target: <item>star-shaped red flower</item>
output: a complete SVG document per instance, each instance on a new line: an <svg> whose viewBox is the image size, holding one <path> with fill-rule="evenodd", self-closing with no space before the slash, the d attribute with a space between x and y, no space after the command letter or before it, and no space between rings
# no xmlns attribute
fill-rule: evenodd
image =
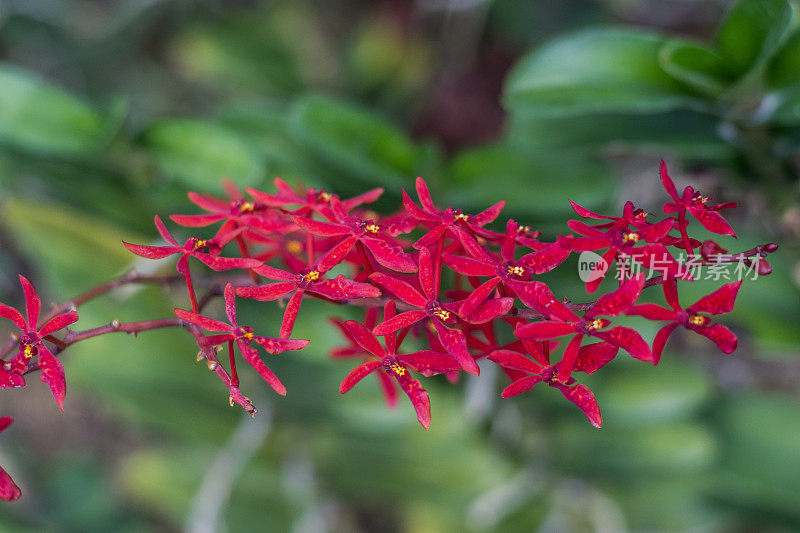
<svg viewBox="0 0 800 533"><path fill-rule="evenodd" d="M32 356L38 356L38 365L41 370L41 380L48 384L59 407L63 412L63 403L66 392L66 385L63 365L48 349L43 341L45 337L68 326L78 320L78 314L74 310L55 316L40 328L37 326L41 309L41 302L38 294L29 280L20 275L19 280L22 285L26 304L26 318L16 309L0 303L0 317L8 319L20 329L19 352L13 360L0 366L0 387L18 387L26 385L22 374L28 370Z"/></svg>
<svg viewBox="0 0 800 533"><path fill-rule="evenodd" d="M345 377L340 386L340 392L344 394L367 375L380 370L395 380L411 400L420 423L425 429L429 429L431 418L429 396L419 381L410 377L409 368L427 376L454 371L461 368L449 354L428 350L424 350L409 354L397 354L397 341L395 332L388 333L384 336L386 348L381 345L375 335L360 323L351 320L341 323L343 327L361 347L378 359L363 363L355 368ZM391 320L395 315L395 304L391 301L386 304L384 314L385 320Z"/></svg>
<svg viewBox="0 0 800 533"><path fill-rule="evenodd" d="M203 344L213 346L229 342L229 349L233 349L231 345L235 342L246 361L257 371L278 394L286 395L286 388L273 372L266 366L260 358L256 349L250 346L253 340L266 349L268 353L277 354L290 350L299 350L308 346L309 340L293 339L277 339L254 335L252 327L238 325L236 315L234 287L229 283L225 286L224 294L225 306L229 324L215 320L181 309L174 309L175 314L181 319L196 325L207 331L227 332L221 335L208 336L203 338ZM231 350L230 354L232 375L236 376L234 357Z"/></svg>

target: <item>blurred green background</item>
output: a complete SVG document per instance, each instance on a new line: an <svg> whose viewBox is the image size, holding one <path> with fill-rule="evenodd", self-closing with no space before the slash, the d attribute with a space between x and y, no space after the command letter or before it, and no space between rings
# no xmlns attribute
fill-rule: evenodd
<svg viewBox="0 0 800 533"><path fill-rule="evenodd" d="M655 212L666 198L657 179L658 159L666 159L676 180L742 206L730 215L740 239L721 242L733 252L773 240L782 244L771 276L746 283L727 322L739 336L739 351L725 357L699 336L674 336L658 369L621 357L589 380L606 419L599 432L550 388L501 402L502 375L488 365L479 379L427 380L434 410L431 430L421 430L405 397L395 412L384 407L376 381L368 380L343 397L336 388L352 364L326 358L339 339L324 317L343 311L315 302L304 305L295 336L313 339L310 348L268 360L290 391L280 399L246 370L242 385L261 411L254 421L227 405L225 389L194 357L196 349L182 331L157 331L132 338L106 336L71 348L64 356L69 388L64 414L58 413L45 387L33 378L29 387L0 394L0 414L17 418L0 440L0 461L23 489L23 499L0 507L1 531L294 531L439 532L462 531L616 531L771 532L800 530L800 299L800 194L800 8L795 0L412 0L382 1L126 0L0 0L0 300L19 305L18 272L33 278L45 302L62 300L133 267L144 269L118 242L153 240L152 215L193 212L186 190L220 194L219 177L228 175L238 184L268 188L275 175L349 195L377 185L388 188L378 207L389 211L418 174L429 180L438 202L475 210L505 198L505 214L555 237L571 214L568 197L592 209L617 211L626 199ZM107 323L168 316L184 295L146 288L122 291L81 308L80 329ZM277 331L277 308L243 302L240 315L260 331ZM550 279L560 292L579 299L583 290L570 266ZM711 285L687 288L686 303ZM644 323L642 333L651 340L656 330Z"/></svg>

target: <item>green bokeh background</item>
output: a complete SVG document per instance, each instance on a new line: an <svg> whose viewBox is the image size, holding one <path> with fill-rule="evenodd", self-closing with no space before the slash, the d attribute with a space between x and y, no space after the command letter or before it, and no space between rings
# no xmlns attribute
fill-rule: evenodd
<svg viewBox="0 0 800 533"><path fill-rule="evenodd" d="M0 300L19 305L18 272L33 279L45 302L61 301L132 268L168 272L171 266L133 259L119 241L153 241L152 215L194 212L186 191L220 194L220 177L268 190L275 175L349 196L379 185L388 189L377 208L390 211L416 176L426 177L438 202L472 211L508 199L505 215L540 229L550 238L567 230L568 198L596 210L617 211L627 199L654 212L665 199L655 172L663 157L678 181L741 206L730 215L740 238L720 241L733 252L773 240L781 244L770 276L744 283L735 311L724 320L741 340L736 354L724 357L698 336L675 335L658 369L621 357L587 382L601 403L604 429L593 429L575 408L548 387L508 401L498 398L505 379L491 365L453 387L442 379L428 379L434 416L430 431L422 431L406 401L393 412L383 404L376 381L367 380L343 397L337 386L352 364L328 359L329 348L341 343L327 316L358 317L316 301L304 305L295 336L313 340L308 349L268 360L290 392L280 399L250 372L243 372L243 388L261 410L255 421L227 405L225 389L194 357L197 349L183 331L154 331L134 337L106 336L75 346L64 354L69 391L62 415L39 380L0 395L0 413L17 419L0 439L0 462L23 488L23 499L0 507L1 531L401 531L611 531L774 532L800 530L800 303L798 299L800 216L800 7L795 0L554 0L434 1L76 0L6 0L0 11ZM150 287L121 290L81 308L78 328L168 316L186 301L182 291ZM241 302L241 316L261 332L277 331L281 312L273 305ZM585 299L571 263L549 279L560 294ZM689 303L715 284L699 283L681 292ZM656 333L652 324L635 322L648 340Z"/></svg>

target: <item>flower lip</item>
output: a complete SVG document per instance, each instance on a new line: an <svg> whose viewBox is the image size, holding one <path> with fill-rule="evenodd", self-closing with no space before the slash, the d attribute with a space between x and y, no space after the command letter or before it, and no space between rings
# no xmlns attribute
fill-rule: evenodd
<svg viewBox="0 0 800 533"><path fill-rule="evenodd" d="M435 317L444 322L448 322L452 321L452 313L446 309L442 307L440 303L435 301L431 301L426 304L425 309L429 316Z"/></svg>
<svg viewBox="0 0 800 533"><path fill-rule="evenodd" d="M509 277L517 279L523 279L527 277L529 273L527 269L524 266L510 262L505 262L499 266L499 273L501 277Z"/></svg>
<svg viewBox="0 0 800 533"><path fill-rule="evenodd" d="M248 342L253 339L254 334L253 333L253 328L249 326L240 326L233 332L236 337L242 338Z"/></svg>
<svg viewBox="0 0 800 533"><path fill-rule="evenodd" d="M192 251L197 251L207 246L208 242L198 237L193 236L188 239L185 244L185 249Z"/></svg>
<svg viewBox="0 0 800 533"><path fill-rule="evenodd" d="M586 332L590 333L603 328L609 325L611 321L601 318L596 318L592 320L584 322L584 327Z"/></svg>
<svg viewBox="0 0 800 533"><path fill-rule="evenodd" d="M393 374L398 377L401 377L406 375L408 371L394 356L388 356L383 359L382 363L385 371L390 374Z"/></svg>
<svg viewBox="0 0 800 533"><path fill-rule="evenodd" d="M296 283L303 288L307 288L312 284L320 279L321 274L318 270L314 269L305 269L296 275Z"/></svg>

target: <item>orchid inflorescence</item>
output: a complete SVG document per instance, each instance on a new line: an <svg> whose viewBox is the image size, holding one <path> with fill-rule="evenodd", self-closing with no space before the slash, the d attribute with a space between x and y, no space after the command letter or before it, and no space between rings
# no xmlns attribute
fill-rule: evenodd
<svg viewBox="0 0 800 533"><path fill-rule="evenodd" d="M177 277L141 276L134 273L96 288L57 308L40 323L40 298L29 281L21 276L27 315L0 303L0 315L20 330L0 354L4 358L17 349L15 357L0 360L0 388L25 386L25 375L38 370L62 409L66 390L64 369L57 355L73 343L102 334L121 331L135 333L168 326L188 329L199 347L199 355L227 386L230 402L255 415L251 401L240 392L235 349L280 396L287 389L259 355L258 345L271 355L305 348L310 341L290 338L304 299L309 297L364 309L363 321L332 319L348 343L332 351L331 357L362 360L343 380L339 389L344 394L370 373L376 375L390 407L397 405L397 386L409 397L421 425L427 429L432 421L429 397L419 378L443 373L452 382L463 372L479 375L481 359L499 365L511 382L501 393L503 399L528 391L541 381L557 389L599 429L603 421L594 394L576 379L579 373L593 374L612 360L621 349L637 360L658 364L669 335L679 326L709 338L726 355L737 349L736 335L710 317L732 311L741 281L727 283L685 308L678 299L679 284L695 280L690 269L677 258L686 255L705 265L742 261L762 275L772 271L764 257L778 248L773 242L738 254L729 254L714 240L699 241L689 236L690 214L704 229L719 235L736 235L719 211L736 206L732 203L715 204L688 186L680 196L662 161L659 175L669 197L662 219L626 203L621 216L603 216L571 202L576 213L586 221L569 220L570 233L549 242L540 239L541 233L510 219L501 232L489 229L505 205L502 201L475 215L451 207L437 208L422 177L416 180L416 201L404 190L400 211L383 217L365 207L379 198L382 188L345 200L323 190L295 188L275 178L276 194L247 188L248 198L226 181L227 201L191 192L188 198L207 213L169 216L175 224L196 229L222 223L211 238L191 237L181 246L157 215L154 223L166 246L123 243L132 253L152 260L177 255ZM65 329L77 320L76 305L126 283L154 282L185 282L191 310L175 309L173 318L120 324L119 320L81 333ZM556 269L574 252L602 252L602 265L618 264L622 268L617 287L590 303L573 303L557 298L539 275ZM237 321L236 298L283 302L283 318L277 337L264 337ZM216 272L240 271L241 275L223 275L206 284L207 294L198 300L190 263L192 256ZM637 316L663 324L651 345L634 329L611 321L623 315ZM223 296L227 323L204 315L205 306L214 296ZM645 287L660 285L666 306L638 302ZM0 468L0 499L19 498L19 489ZM586 283L586 292L596 293L608 272L598 269ZM216 356L228 345L228 369ZM417 340L414 348L400 349L409 335ZM12 422L9 416L0 418L0 432ZM222 255L235 240L237 253ZM563 355L552 363L554 353L560 350Z"/></svg>

